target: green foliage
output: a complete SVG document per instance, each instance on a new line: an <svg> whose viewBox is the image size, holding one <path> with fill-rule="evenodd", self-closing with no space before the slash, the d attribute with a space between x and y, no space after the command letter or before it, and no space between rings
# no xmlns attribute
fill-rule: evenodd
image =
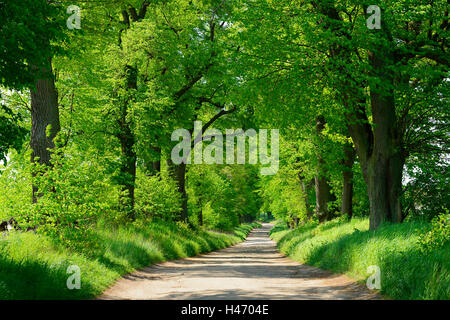
<svg viewBox="0 0 450 320"><path fill-rule="evenodd" d="M429 221L442 211L442 206L450 202L450 194L448 191L448 185L450 182L450 173L448 169L448 159L438 154L429 154L425 155L416 155L408 161L405 167L405 173L408 177L408 181L404 187L405 191L403 202L403 206L408 219L416 219L421 218Z"/></svg>
<svg viewBox="0 0 450 320"><path fill-rule="evenodd" d="M148 176L140 172L137 177L136 202L135 210L141 215L147 218L155 218L169 221L173 221L178 218L181 208L181 199L174 181L167 177L158 175L152 176Z"/></svg>
<svg viewBox="0 0 450 320"><path fill-rule="evenodd" d="M450 202L448 190L449 111L448 54L446 50L448 7L447 1L383 1L383 30L367 30L364 5L357 1L306 1L301 3L284 0L233 1L229 0L112 1L108 3L93 1L83 2L82 30L67 31L66 2L40 0L0 1L0 83L1 87L0 113L0 220L16 218L21 227L36 227L37 234L13 234L4 242L0 240L0 266L12 275L10 280L0 272L0 297L90 297L101 292L113 279L146 263L196 254L236 242L234 236L204 232L208 229L232 231L242 240L250 227L238 227L241 222L253 221L261 211L270 212L282 223L273 232L283 250L302 261L363 277L367 263L380 263L386 271L386 293L394 297L419 298L448 297L448 268L441 260L449 238L448 213L439 215L442 206ZM206 123L224 110L237 110L213 123L215 128L280 128L280 169L276 176L259 176L256 165L186 165L186 183L189 223L178 222L185 194L165 166L173 145L170 136L175 128L192 129L195 119ZM405 181L400 192L407 223L401 226L386 225L374 234L367 231L369 208L365 155L374 153L373 142L383 142L373 135L380 128L370 102L376 92L392 92L393 127L388 137L405 164L404 172L394 172ZM23 143L31 129L29 94L38 76L54 76L57 88L61 128L51 167L30 165L30 149ZM329 210L340 217L344 147L347 143L364 148L353 165L353 221L344 216L319 226L314 210L316 199L313 179L325 176L330 188ZM70 256L83 266L88 278L84 291L74 295L61 287ZM135 186L135 222L121 205L129 195L123 186ZM393 76L390 82L371 63L372 57L386 58L385 73ZM327 123L319 135L316 129L316 116L323 115ZM149 169L154 161L161 161L163 169L157 174ZM32 205L32 184L40 191L37 203ZM51 61L54 74L41 74L44 67ZM145 16L131 17L144 6L148 4ZM282 228L303 225L292 233ZM26 291L33 277L40 280ZM13 290L13 281L25 277ZM399 263L410 269L402 273ZM356 141L359 137L368 137L363 143ZM437 215L432 226L426 223Z"/></svg>
<svg viewBox="0 0 450 320"><path fill-rule="evenodd" d="M89 247L90 243L83 242L86 247L68 248L60 243L54 243L53 238L42 234L26 233L13 233L0 241L0 300L21 299L88 299L95 298L122 276L135 270L156 263L178 258L182 258L223 248L240 242L253 227L249 225L240 226L234 235L214 232L196 231L167 222L140 223L111 227L108 222L101 220L93 230L91 237L97 238L98 247L94 250ZM77 264L81 272L81 290L69 290L66 285L68 276L66 267Z"/></svg>
<svg viewBox="0 0 450 320"><path fill-rule="evenodd" d="M191 220L198 222L200 212L203 216L203 223L205 227L220 230L230 230L235 227L241 222L254 220L259 209L259 195L254 191L258 178L256 172L257 168L249 166L233 165L214 165L202 166L198 165L190 168L188 175L189 186L188 185Z"/></svg>
<svg viewBox="0 0 450 320"><path fill-rule="evenodd" d="M0 26L0 51L0 84L12 88L20 89L33 86L36 76L39 76L39 67L46 65L50 57L61 49L54 40L64 40L64 35L65 21L64 17L66 8L60 4L53 3L43 0L23 0L19 1L9 1L0 3L0 20L2 23Z"/></svg>
<svg viewBox="0 0 450 320"><path fill-rule="evenodd" d="M270 215L266 212L262 212L264 213L260 213L258 217L258 221L264 222L267 223L274 221L275 218L272 216L268 216Z"/></svg>
<svg viewBox="0 0 450 320"><path fill-rule="evenodd" d="M444 247L446 243L450 242L450 215L448 209L446 209L445 212L433 218L432 222L432 226L431 230L421 235L418 240L420 246L423 252L428 252Z"/></svg>
<svg viewBox="0 0 450 320"><path fill-rule="evenodd" d="M0 190L3 190L0 194L0 220L3 221L8 220L12 217L22 216L25 217L29 215L32 209L31 198L32 200L31 175L31 165L29 162L29 154L24 153L18 154L16 150L9 153L10 160L5 168L0 163Z"/></svg>
<svg viewBox="0 0 450 320"><path fill-rule="evenodd" d="M365 5L358 1L306 1L301 4L283 0L277 1L262 0L258 1L245 1L243 6L237 9L238 24L242 29L237 36L243 44L242 54L238 60L250 80L246 83L245 96L254 106L255 116L264 123L296 131L293 142L304 139L312 143L316 150L309 155L298 149L300 167L306 176L317 168L318 154L323 157L335 200L329 207L336 208L339 203L341 183L337 176L343 171L340 167L342 138L353 132L352 139L360 149L372 144L376 126L388 124L390 120L382 119L375 123L370 93L380 92L383 97L391 90L394 97L391 108L398 133L388 139L395 140L398 145L395 150L404 158L407 167L405 193L400 192L403 206L409 215L425 214L432 218L442 204L448 203L448 172L449 126L448 89L448 54L445 48L448 30L438 27L447 25L446 10L448 4L443 0L431 3L424 1L386 1L378 5L382 8L382 30L367 30ZM365 215L369 213L367 186L360 171L355 176L355 215ZM312 119L322 113L329 125L320 144L311 134L314 125ZM388 83L371 63L374 56L387 64L385 73L392 76L393 81ZM365 128L355 135L355 127L368 124ZM281 216L289 217L288 211L278 208ZM369 138L363 142L359 141L364 130ZM361 151L360 155L370 153L370 149Z"/></svg>
<svg viewBox="0 0 450 320"><path fill-rule="evenodd" d="M10 148L13 148L20 151L23 142L26 134L29 132L19 124L20 116L15 114L7 107L1 104L2 100L2 96L0 94L0 162L6 163L6 156Z"/></svg>
<svg viewBox="0 0 450 320"><path fill-rule="evenodd" d="M98 165L80 155L72 155L65 153L66 149L57 149L52 156L52 168L34 163L32 170L34 174L32 181L39 192L38 202L33 206L31 211L23 215L15 215L16 220L24 227L35 227L37 232L47 235L69 247L75 247L85 242L95 243L95 239L91 241L89 235L90 231L100 217L112 217L116 218L121 215L116 212L114 193L106 175Z"/></svg>
<svg viewBox="0 0 450 320"><path fill-rule="evenodd" d="M262 210L271 212L275 218L290 223L296 218L306 222L307 218L303 191L301 190L299 176L301 170L305 176L304 180L311 180L313 173L309 171L307 166L303 167L299 160L302 155L305 162L309 161L308 157L312 151L311 145L307 142L303 141L297 143L290 141L280 140L280 169L277 175L274 176L262 177L260 184L260 192L264 202Z"/></svg>
<svg viewBox="0 0 450 320"><path fill-rule="evenodd" d="M278 242L278 246L281 252L300 262L341 273L346 273L357 280L365 282L368 276L367 268L372 265L379 265L381 272L381 293L395 299L441 299L446 300L450 299L449 248L448 243L440 248L435 247L426 253L422 252L418 240L423 232L430 229L430 223L411 222L400 224L385 224L376 231L368 231L369 219L354 218L350 222L342 220L332 221L319 225L307 224L294 230L288 230L282 223L271 232L271 238Z"/></svg>

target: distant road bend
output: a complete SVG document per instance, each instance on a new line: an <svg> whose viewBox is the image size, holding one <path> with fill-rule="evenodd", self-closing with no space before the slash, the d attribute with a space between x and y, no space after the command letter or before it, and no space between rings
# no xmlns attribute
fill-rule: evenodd
<svg viewBox="0 0 450 320"><path fill-rule="evenodd" d="M176 260L155 265L133 273L119 280L102 294L98 299L169 299L218 300L225 299L232 300L271 299L281 300L326 299L378 299L378 295L344 275L333 274L316 268L300 264L285 257L278 252L275 242L269 238L269 232L273 225L264 223L262 228L253 230L245 241L235 246L196 257Z"/></svg>

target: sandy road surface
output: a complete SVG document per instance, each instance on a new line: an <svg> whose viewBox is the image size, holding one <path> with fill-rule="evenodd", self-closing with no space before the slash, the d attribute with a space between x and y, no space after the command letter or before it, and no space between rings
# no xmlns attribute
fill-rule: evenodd
<svg viewBox="0 0 450 320"><path fill-rule="evenodd" d="M276 244L267 236L272 225L268 224L263 224L262 228L256 229L250 233L246 241L235 246L200 256L172 261L155 265L133 273L119 280L102 294L98 299L180 299L211 300L227 299L231 300L252 299L378 299L377 295L343 275L337 275L312 267L299 264L283 256L277 251Z"/></svg>

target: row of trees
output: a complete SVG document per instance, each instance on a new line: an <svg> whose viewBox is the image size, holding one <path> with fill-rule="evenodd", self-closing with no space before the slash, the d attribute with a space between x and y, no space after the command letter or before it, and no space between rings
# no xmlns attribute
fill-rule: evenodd
<svg viewBox="0 0 450 320"><path fill-rule="evenodd" d="M432 215L449 199L446 191L448 152L448 5L446 1L386 1L379 5L382 10L381 29L369 30L366 24L368 3L350 0L322 1L172 0L168 1L116 0L106 5L97 1L79 2L82 9L82 29L68 30L66 4L39 0L1 3L0 50L0 73L2 96L0 155L5 156L11 147L18 149L29 132L31 166L24 160L25 150L15 157L17 167L3 173L2 179L19 191L29 182L34 206L23 210L22 215L29 221L30 211L47 218L54 215L81 220L74 207L87 203L86 212L109 213L132 222L142 214L229 229L240 221L256 216L262 200L264 209L295 224L315 217L322 222L341 214L370 214L370 229L377 229L384 221L399 222L416 213ZM204 122L203 132L209 128L281 128L280 172L276 176L258 177L256 167L233 165L199 166L172 163L170 155L175 143L170 140L172 131L181 127L193 133L196 120ZM32 175L32 181L12 178L19 173Z"/></svg>
<svg viewBox="0 0 450 320"><path fill-rule="evenodd" d="M304 1L300 4L289 1L248 1L242 11L242 24L246 27L245 37L251 38L244 63L260 67L252 73L254 93L258 92L259 113L269 121L275 119L267 115L275 113L285 127L294 132L288 135L287 143L296 147L288 161L293 167L290 177L293 182L296 176L303 191L306 216L310 216L308 186L315 185L315 210L320 221L331 219L333 211L352 214L352 183L360 183L357 178L362 177L369 205L371 229L377 229L384 221L401 222L411 213L432 208L437 215L438 206L448 204L448 192L430 193L431 189L437 192L441 183L448 180L447 166L449 146L448 65L448 3L444 1L385 1L379 4L381 11L381 29L368 29L366 20L370 18L367 8L374 3L355 1ZM332 207L332 202L339 197L341 206ZM351 171L356 158L358 162L358 172ZM408 175L404 175L405 166L409 168ZM422 162L425 158L429 159L428 165ZM435 199L444 200L436 205ZM300 168L295 169L296 162Z"/></svg>
<svg viewBox="0 0 450 320"><path fill-rule="evenodd" d="M116 1L107 6L102 2L83 2L82 29L73 31L66 28L65 4L41 0L6 4L1 7L2 17L6 19L0 31L7 41L2 44L2 85L15 91L5 91L5 100L12 115L7 121L30 129L31 167L18 155L15 160L19 169L32 171L32 194L34 209L23 209L22 215L29 221L30 210L46 218L57 215L59 221L71 216L67 207L89 203L88 209L99 214L102 210L131 221L142 215L182 221L192 221L212 227L227 229L246 219L254 218L258 210L258 196L253 192L256 168L224 165L204 169L173 163L170 156L174 143L170 139L172 131L181 127L193 132L194 121L200 120L204 122L203 132L214 125L220 127L242 126L237 94L240 84L228 45L228 39L234 31L225 18L233 10L226 1L167 1ZM17 130L8 123L8 135L3 154L11 147L19 147ZM79 222L82 218L73 207L71 220ZM5 181L18 173L12 169L3 174ZM188 212L188 192L191 205ZM15 189L24 190L22 184ZM20 114L23 120L16 121ZM230 118L226 126L224 120Z"/></svg>

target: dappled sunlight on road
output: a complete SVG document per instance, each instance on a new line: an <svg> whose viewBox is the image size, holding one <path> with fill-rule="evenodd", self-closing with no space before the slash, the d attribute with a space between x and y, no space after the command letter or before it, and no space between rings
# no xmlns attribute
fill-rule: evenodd
<svg viewBox="0 0 450 320"><path fill-rule="evenodd" d="M196 257L172 261L152 266L124 277L102 295L100 299L225 299L233 300L244 299L376 299L377 295L343 275L337 275L312 267L299 264L281 255L278 251L275 243L268 236L272 224L263 224L262 228L252 231L245 242L229 248Z"/></svg>

